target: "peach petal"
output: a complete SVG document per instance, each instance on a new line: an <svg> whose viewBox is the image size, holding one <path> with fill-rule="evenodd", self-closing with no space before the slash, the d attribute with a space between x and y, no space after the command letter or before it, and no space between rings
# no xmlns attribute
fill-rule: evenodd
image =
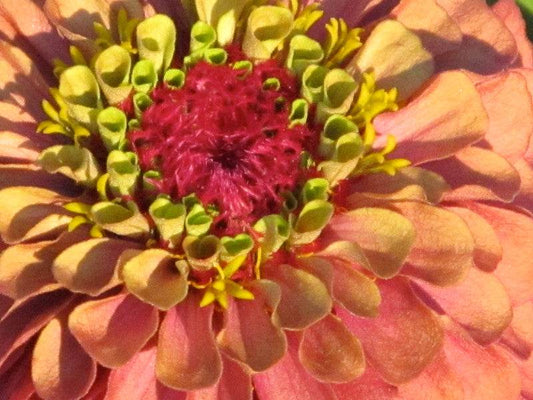
<svg viewBox="0 0 533 400"><path fill-rule="evenodd" d="M404 262L415 240L415 231L410 221L398 213L385 209L368 207L353 210L334 216L324 234L333 240L343 240L356 242L361 248L369 263L371 269L378 277L389 278L397 274Z"/></svg>
<svg viewBox="0 0 533 400"><path fill-rule="evenodd" d="M492 151L473 146L457 151L453 157L425 164L424 167L436 172L444 177L453 190L444 196L444 200L452 201L473 200L501 200L507 202L512 201L520 189L521 180L518 171L504 158Z"/></svg>
<svg viewBox="0 0 533 400"><path fill-rule="evenodd" d="M57 400L69 400L83 397L89 390L96 379L96 364L82 348L70 333L65 319L54 318L42 331L34 347L31 370L33 381L37 394L44 399Z"/></svg>
<svg viewBox="0 0 533 400"><path fill-rule="evenodd" d="M134 356L156 332L158 324L158 311L151 306L141 302L133 296L125 294L120 294L115 296L83 303L74 309L70 315L68 324L71 332L87 353L102 365L109 368L115 368L123 365Z"/></svg>
<svg viewBox="0 0 533 400"><path fill-rule="evenodd" d="M246 372L242 366L223 357L223 372L218 384L210 388L189 392L187 396L187 400L252 400L253 395L253 391L250 374Z"/></svg>
<svg viewBox="0 0 533 400"><path fill-rule="evenodd" d="M162 310L167 310L181 301L186 297L188 290L188 270L179 270L175 264L176 260L171 253L161 249L150 249L143 251L130 251L124 254L128 260L121 265L121 276L129 292L133 294L143 301L153 305Z"/></svg>
<svg viewBox="0 0 533 400"><path fill-rule="evenodd" d="M6 0L2 2L2 7L0 14L4 14L8 20L12 23L19 36L23 36L31 45L45 60L50 61L55 58L60 57L66 59L67 53L67 43L59 36L57 32L52 26L39 5L33 1L29 0Z"/></svg>
<svg viewBox="0 0 533 400"><path fill-rule="evenodd" d="M530 138L533 133L533 108L532 97L528 90L527 82L522 73L511 71L496 76L482 82L477 85L489 117L489 128L484 138L495 152L506 158L509 162L513 163L520 159L526 152Z"/></svg>
<svg viewBox="0 0 533 400"><path fill-rule="evenodd" d="M515 334L533 350L533 325L530 323L533 319L533 301L530 301L519 306L513 308L513 318L510 326Z"/></svg>
<svg viewBox="0 0 533 400"><path fill-rule="evenodd" d="M0 398L4 400L25 400L30 398L35 392L31 377L31 351L26 351L24 355L12 366L11 370L0 376L0 382L3 382L0 386Z"/></svg>
<svg viewBox="0 0 533 400"><path fill-rule="evenodd" d="M379 14L378 17L386 15L387 11L391 9L398 3L398 0L362 0L355 2L348 0L319 0L321 7L324 11L326 18L337 17L341 16L345 19L349 26L358 26L366 15L371 13L374 14L377 10Z"/></svg>
<svg viewBox="0 0 533 400"><path fill-rule="evenodd" d="M415 32L421 40L424 47L434 55L438 55L455 49L460 46L462 39L462 34L459 27L447 13L439 6L435 0L402 0L399 4L391 13L395 18L409 29Z"/></svg>
<svg viewBox="0 0 533 400"><path fill-rule="evenodd" d="M299 361L298 356L298 340L295 338L291 338L288 352L283 359L271 368L266 371L253 376L253 381L256 392L258 396L261 400L285 400L289 399L308 400L338 400L329 384L317 382L303 367Z"/></svg>
<svg viewBox="0 0 533 400"><path fill-rule="evenodd" d="M447 209L460 216L467 225L473 237L475 247L474 252L474 265L485 272L493 272L502 258L502 248L494 230L486 220L474 212L466 208L460 207L447 207Z"/></svg>
<svg viewBox="0 0 533 400"><path fill-rule="evenodd" d="M458 328L448 323L444 344L444 351L447 359L454 373L460 377L464 392L464 399L473 400L500 399L517 399L520 393L520 377L518 369L508 356L494 345L482 347L473 341L463 332Z"/></svg>
<svg viewBox="0 0 533 400"><path fill-rule="evenodd" d="M36 160L41 150L25 136L12 132L4 131L0 131L0 160L27 162L31 162Z"/></svg>
<svg viewBox="0 0 533 400"><path fill-rule="evenodd" d="M334 265L333 274L333 296L335 300L352 313L359 316L368 317L376 317L379 312L378 308L381 302L381 296L378 288L374 280L360 272L351 265L341 261L331 261Z"/></svg>
<svg viewBox="0 0 533 400"><path fill-rule="evenodd" d="M214 385L219 381L222 371L222 363L212 330L213 305L203 308L199 307L200 297L190 294L187 299L168 311L160 327L157 352L156 371L156 377L165 385L176 390L197 390Z"/></svg>
<svg viewBox="0 0 533 400"><path fill-rule="evenodd" d="M330 314L304 331L301 343L299 349L299 359L306 370L319 381L335 383L349 382L361 375L364 371L365 365L363 350L359 341L345 326L340 319Z"/></svg>
<svg viewBox="0 0 533 400"><path fill-rule="evenodd" d="M71 218L65 215L68 212L58 205L53 204L65 199L57 193L49 190L33 187L11 187L0 190L0 204L4 205L0 210L0 233L3 239L6 243L11 244L30 239L34 239L45 238L64 228Z"/></svg>
<svg viewBox="0 0 533 400"><path fill-rule="evenodd" d="M443 177L429 170L415 167L407 167L400 170L394 177L386 174L377 174L365 175L354 181L350 188L352 192L362 193L366 196L384 198L395 200L415 200L428 201L432 203L438 203L449 187Z"/></svg>
<svg viewBox="0 0 533 400"><path fill-rule="evenodd" d="M533 260L533 221L528 217L523 214L507 209L472 203L467 206L488 221L495 231L503 250L502 259L494 273L505 287L513 305L516 306L526 302L533 298L533 264L531 260Z"/></svg>
<svg viewBox="0 0 533 400"><path fill-rule="evenodd" d="M286 338L277 321L276 310L279 304L281 296L281 289L275 283L265 280L259 280L247 287L255 296L255 300L234 300L230 302L230 306L226 313L224 327L217 336L217 343L229 356L245 364L255 372L267 370L284 356L287 346ZM272 315L267 311L272 309Z"/></svg>
<svg viewBox="0 0 533 400"><path fill-rule="evenodd" d="M130 242L117 239L112 239L103 238L99 239L91 239L78 243L72 245L65 250L53 261L52 270L55 280L73 292L88 294L92 296L96 296L118 285L121 282L118 276L117 265L119 258L123 252L129 249L137 247L136 245Z"/></svg>
<svg viewBox="0 0 533 400"><path fill-rule="evenodd" d="M104 400L121 400L125 399L132 400L185 400L187 395L183 392L174 391L158 382L155 376L156 354L156 346L149 346L138 352L124 365L111 371Z"/></svg>
<svg viewBox="0 0 533 400"><path fill-rule="evenodd" d="M486 345L497 340L510 323L513 316L509 297L505 289L498 279L492 275L474 268L470 268L465 278L457 284L448 288L440 288L424 283L419 283L422 287L440 306L452 319L462 325L479 344Z"/></svg>
<svg viewBox="0 0 533 400"><path fill-rule="evenodd" d="M0 342L0 366L2 366L9 356L26 343L56 315L70 303L72 299L72 295L63 291L57 291L39 295L14 305L0 320L0 336L2 339Z"/></svg>
<svg viewBox="0 0 533 400"><path fill-rule="evenodd" d="M520 65L526 67L533 67L533 47L527 36L525 21L519 8L514 0L500 0L495 4L493 5L492 10L504 23L514 37L517 45L520 58Z"/></svg>
<svg viewBox="0 0 533 400"><path fill-rule="evenodd" d="M18 300L34 294L34 293L54 290L60 287L54 279L51 269L51 265L54 258L67 247L77 242L86 238L87 231L81 230L80 231L61 235L58 240L26 244L22 244L11 246L0 254L0 293Z"/></svg>
<svg viewBox="0 0 533 400"><path fill-rule="evenodd" d="M346 68L348 72L356 74L373 70L376 78L376 86L386 89L397 88L400 101L408 98L432 76L434 67L432 55L425 50L419 38L399 22L392 20L385 20L374 27L364 44Z"/></svg>
<svg viewBox="0 0 533 400"><path fill-rule="evenodd" d="M399 392L402 397L409 400L465 400L464 393L460 377L454 373L442 350L441 350L432 363L425 368L420 375L408 382L399 386Z"/></svg>
<svg viewBox="0 0 533 400"><path fill-rule="evenodd" d="M504 24L491 10L483 0L437 0L438 4L445 9L450 16L459 26L463 34L463 41L460 48L442 55L436 60L440 69L458 69L462 68L483 74L494 73L507 67L515 60L517 53L516 43L511 33Z"/></svg>
<svg viewBox="0 0 533 400"><path fill-rule="evenodd" d="M362 376L349 383L335 385L331 385L336 395L339 400L350 399L379 400L408 400L398 395L398 389L394 386L384 382L379 374L371 365L367 365L365 372Z"/></svg>
<svg viewBox="0 0 533 400"><path fill-rule="evenodd" d="M415 165L429 161L448 157L454 154L459 150L477 141L484 136L488 124L487 116L479 95L471 80L463 73L459 71L440 73L419 96L399 111L392 113L383 113L373 121L377 131L382 134L393 134L399 142L393 154L396 157L407 158ZM383 138L377 143L384 144Z"/></svg>
<svg viewBox="0 0 533 400"><path fill-rule="evenodd" d="M423 203L409 202L398 202L393 205L415 226L416 236L412 249L406 260L407 264L402 271L437 285L447 286L456 282L462 278L468 269L473 265L474 241L466 223L460 217L449 211Z"/></svg>
<svg viewBox="0 0 533 400"><path fill-rule="evenodd" d="M281 300L277 309L281 326L286 329L300 330L305 328L327 315L331 309L332 303L327 287L321 280L312 274L301 269L298 269L286 264L279 264L281 265L269 266L263 270L263 276L273 281L279 285L281 289Z"/></svg>
<svg viewBox="0 0 533 400"><path fill-rule="evenodd" d="M406 279L396 278L392 280L379 282L379 287L383 297L379 315L374 319L368 319L356 317L341 308L337 308L337 314L346 325L360 340L368 360L378 371L385 380L394 384L405 383L419 374L435 357L442 345L443 332L436 316L424 305L419 301L410 288Z"/></svg>
<svg viewBox="0 0 533 400"><path fill-rule="evenodd" d="M521 178L521 186L519 194L516 197L513 203L518 206L522 207L529 211L533 213L533 166L531 162L525 159L522 159L517 161L514 165L519 174Z"/></svg>
<svg viewBox="0 0 533 400"><path fill-rule="evenodd" d="M76 189L71 180L59 174L50 174L38 167L32 164L2 164L0 167L0 190L12 186L33 186L52 190L65 195L75 195Z"/></svg>

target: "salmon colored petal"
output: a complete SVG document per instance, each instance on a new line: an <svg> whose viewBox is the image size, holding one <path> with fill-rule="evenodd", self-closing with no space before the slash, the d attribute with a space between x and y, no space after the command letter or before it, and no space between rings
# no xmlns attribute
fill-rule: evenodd
<svg viewBox="0 0 533 400"><path fill-rule="evenodd" d="M153 305L162 310L167 310L181 301L186 297L188 290L188 267L185 267L180 270L176 265L176 260L171 253L161 249L151 249L143 251L130 251L123 254L128 260L122 263L120 274L129 292L133 294L143 301Z"/></svg>
<svg viewBox="0 0 533 400"><path fill-rule="evenodd" d="M250 375L246 372L242 366L223 357L223 373L218 383L214 387L195 391L189 392L187 396L187 400L252 400L253 396L253 389Z"/></svg>
<svg viewBox="0 0 533 400"><path fill-rule="evenodd" d="M474 265L483 271L490 272L494 271L502 258L502 248L495 232L491 225L483 218L476 213L466 208L460 207L447 207L447 209L460 216L467 225L473 238L475 247L474 252Z"/></svg>
<svg viewBox="0 0 533 400"><path fill-rule="evenodd" d="M369 262L371 269L378 277L389 278L397 274L402 266L415 240L415 231L410 221L401 215L389 210L369 207L356 209L334 216L324 234L328 239L351 241L356 242L362 249Z"/></svg>
<svg viewBox="0 0 533 400"><path fill-rule="evenodd" d="M520 377L518 369L506 354L495 346L482 347L473 341L462 331L448 323L444 344L444 351L447 359L454 373L460 377L464 392L464 399L473 400L502 399L517 399L520 393Z"/></svg>
<svg viewBox="0 0 533 400"><path fill-rule="evenodd" d="M451 17L459 26L463 34L463 42L459 49L447 53L436 59L440 69L458 69L462 68L483 74L495 73L510 65L515 60L517 53L516 43L511 33L504 24L492 11L483 0L437 0L439 5L443 7Z"/></svg>
<svg viewBox="0 0 533 400"><path fill-rule="evenodd" d="M442 350L441 350L432 363L425 368L421 374L410 381L399 386L399 392L401 396L407 400L466 400L461 382L461 377L454 373Z"/></svg>
<svg viewBox="0 0 533 400"><path fill-rule="evenodd" d="M308 400L338 400L330 385L325 383L321 383L314 379L303 367L300 363L298 357L298 340L293 337L290 341L289 350L283 359L271 368L266 371L253 376L253 381L255 389L260 400L285 400L289 399Z"/></svg>
<svg viewBox="0 0 533 400"><path fill-rule="evenodd" d="M407 280L399 277L389 281L380 281L379 285L383 298L378 317L371 319L355 317L341 308L337 308L337 314L346 325L360 340L368 360L378 371L385 380L394 384L405 383L419 374L434 358L442 344L443 333L437 318L428 308L419 301L410 288Z"/></svg>
<svg viewBox="0 0 533 400"><path fill-rule="evenodd" d="M356 74L371 70L375 72L376 85L381 88L388 89L397 88L399 100L403 100L408 98L431 77L434 71L433 57L424 47L419 37L399 22L392 20L386 20L374 27L364 44L347 67L347 71Z"/></svg>
<svg viewBox="0 0 533 400"><path fill-rule="evenodd" d="M402 0L399 4L391 13L395 18L409 29L415 32L422 42L425 48L430 51L433 55L438 55L455 49L460 46L462 39L462 34L460 28L447 13L439 6L435 0Z"/></svg>
<svg viewBox="0 0 533 400"><path fill-rule="evenodd" d="M124 365L111 371L104 400L185 400L187 395L183 392L178 392L164 386L158 382L155 376L156 354L156 346L149 346L138 352Z"/></svg>
<svg viewBox="0 0 533 400"><path fill-rule="evenodd" d="M474 268L470 268L465 278L457 284L448 288L439 288L423 283L419 283L422 287L440 306L451 318L463 326L478 343L485 345L497 340L510 323L513 316L509 297L504 287L495 276Z"/></svg>
<svg viewBox="0 0 533 400"><path fill-rule="evenodd" d="M81 347L76 340L70 333L65 319L57 318L49 322L40 334L34 348L31 368L33 381L38 395L47 400L68 400L80 398L88 392L96 378L96 364L91 358Z"/></svg>
<svg viewBox="0 0 533 400"><path fill-rule="evenodd" d="M41 150L25 136L15 133L2 130L0 133L0 161L4 161L11 162L15 161L24 162L31 162L36 160ZM33 126L35 126L32 122L28 122Z"/></svg>
<svg viewBox="0 0 533 400"><path fill-rule="evenodd" d="M393 155L397 157L408 158L414 165L451 156L459 150L477 141L483 137L487 127L487 116L479 95L472 82L464 73L456 71L439 74L435 79L418 97L399 111L392 113L382 114L375 119L374 123L376 130L382 134L393 134L399 142Z"/></svg>
<svg viewBox="0 0 533 400"><path fill-rule="evenodd" d="M265 280L260 280L247 287L255 296L255 300L232 300L225 316L225 325L217 337L217 343L229 356L245 364L254 371L264 371L273 365L282 358L286 351L287 345L285 335L278 325L276 312L281 296L281 289L275 283ZM272 309L272 315L267 311Z"/></svg>
<svg viewBox="0 0 533 400"><path fill-rule="evenodd" d="M156 332L158 324L158 311L151 306L141 302L133 296L125 294L121 294L100 300L85 302L74 309L69 317L69 329L87 353L102 365L109 368L115 368L123 365L134 356Z"/></svg>
<svg viewBox="0 0 533 400"><path fill-rule="evenodd" d="M371 174L363 176L354 181L350 188L350 191L360 193L372 197L385 198L393 200L415 200L428 201L432 203L438 203L449 187L443 177L429 170L415 167L408 167L400 169L394 176L384 174Z"/></svg>
<svg viewBox="0 0 533 400"><path fill-rule="evenodd" d="M505 287L510 298L514 306L527 302L533 298L533 263L533 220L523 214L513 211L501 208L478 204L470 204L468 207L480 215L489 222L495 231L503 249L503 254L502 259L494 273Z"/></svg>
<svg viewBox="0 0 533 400"><path fill-rule="evenodd" d="M341 261L331 260L334 265L333 274L333 295L334 299L352 313L359 316L368 317L376 317L379 312L378 308L381 302L381 297L379 289L374 280L368 277L353 267L354 266Z"/></svg>
<svg viewBox="0 0 533 400"><path fill-rule="evenodd" d="M522 73L511 71L482 82L476 86L482 97L483 103L489 116L489 128L484 138L495 152L506 158L509 162L513 163L520 159L526 153L530 138L533 133L533 104L531 95L528 90L527 82Z"/></svg>
<svg viewBox="0 0 533 400"><path fill-rule="evenodd" d="M513 203L518 206L522 207L529 211L533 213L533 163L525 159L521 159L516 162L514 166L520 175L521 179L521 186L519 194L516 197Z"/></svg>
<svg viewBox="0 0 533 400"><path fill-rule="evenodd" d="M286 329L292 329L296 330L303 329L314 323L329 313L331 309L332 303L327 287L321 280L312 274L301 269L298 269L286 264L279 264L281 265L270 266L264 269L263 274L264 278L270 279L279 285L281 289L281 300L278 309L278 313L281 326Z"/></svg>
<svg viewBox="0 0 533 400"><path fill-rule="evenodd" d="M4 400L25 400L30 398L35 391L31 377L31 352L27 350L25 355L4 374L0 376L0 382L3 382L0 386L0 398Z"/></svg>
<svg viewBox="0 0 533 400"><path fill-rule="evenodd" d="M517 45L520 58L520 65L526 67L533 67L533 47L527 36L525 21L519 8L514 0L499 0L492 8L493 12L502 20L514 37Z"/></svg>
<svg viewBox="0 0 533 400"><path fill-rule="evenodd" d="M348 383L335 385L331 385L339 400L351 399L378 400L411 400L398 396L398 390L396 387L385 382L383 380L379 374L371 365L367 365L365 372L360 378Z"/></svg>
<svg viewBox="0 0 533 400"><path fill-rule="evenodd" d="M468 269L473 265L474 241L466 223L459 217L451 212L443 209L422 203L410 202L398 202L393 205L408 219L415 225L416 235L415 241L406 261L407 263L402 272L418 277L434 284L444 286L453 284L462 278Z"/></svg>
<svg viewBox="0 0 533 400"><path fill-rule="evenodd" d="M507 202L512 201L520 189L521 180L518 171L504 158L493 151L471 146L457 152L453 157L425 164L424 167L436 172L444 177L453 190L445 194L444 199L450 201L473 200L499 200Z"/></svg>
<svg viewBox="0 0 533 400"><path fill-rule="evenodd" d="M0 204L4 205L0 209L0 233L4 241L9 244L13 244L24 240L33 239L45 239L61 230L63 230L71 219L71 218L64 214L68 212L59 205L53 204L65 199L57 193L49 190L33 187L11 187L0 190Z"/></svg>
<svg viewBox="0 0 533 400"><path fill-rule="evenodd" d="M221 357L217 348L212 328L213 306L199 308L200 297L195 295L189 295L187 299L168 311L160 327L157 351L156 376L166 386L179 390L196 390L212 386L218 382L222 372L222 364Z"/></svg>
<svg viewBox="0 0 533 400"><path fill-rule="evenodd" d="M33 186L52 190L65 195L75 195L77 190L70 179L60 174L51 174L32 164L2 164L0 167L0 190L12 186ZM24 155L24 150L16 148L15 153L21 151ZM2 145L0 140L0 146ZM23 138L21 139L28 140Z"/></svg>
<svg viewBox="0 0 533 400"><path fill-rule="evenodd" d="M513 318L510 325L503 335L501 342L508 347L522 359L527 359L532 354L533 344L533 328L531 323L533 316L533 301L528 302L513 308Z"/></svg>
<svg viewBox="0 0 533 400"><path fill-rule="evenodd" d="M301 343L299 349L299 359L306 370L319 381L337 383L349 382L361 375L364 371L365 365L363 350L359 341L345 326L340 319L330 314L304 331Z"/></svg>
<svg viewBox="0 0 533 400"><path fill-rule="evenodd" d="M72 245L64 251L53 261L52 270L55 280L73 292L88 294L92 296L96 296L117 285L121 282L118 276L117 265L119 258L123 252L137 246L133 243L123 240L102 238L100 239L91 239Z"/></svg>
<svg viewBox="0 0 533 400"><path fill-rule="evenodd" d="M72 295L63 291L58 291L39 295L17 304L5 314L0 322L0 355L0 366L6 361L11 354L18 349L29 340L65 307L72 301Z"/></svg>
<svg viewBox="0 0 533 400"><path fill-rule="evenodd" d="M398 3L398 0L362 0L355 2L348 0L319 0L322 9L324 10L325 18L337 17L341 16L345 19L349 26L356 26L361 23L362 19L368 14L377 15L376 19L383 16Z"/></svg>
<svg viewBox="0 0 533 400"><path fill-rule="evenodd" d="M77 242L86 238L87 232L82 229L72 233L66 233L60 236L58 240L54 241L40 242L28 244L21 244L8 247L4 252L0 254L0 293L15 299L21 299L37 292L49 291L54 290L60 287L55 280L51 270L51 265L54 258L67 247Z"/></svg>

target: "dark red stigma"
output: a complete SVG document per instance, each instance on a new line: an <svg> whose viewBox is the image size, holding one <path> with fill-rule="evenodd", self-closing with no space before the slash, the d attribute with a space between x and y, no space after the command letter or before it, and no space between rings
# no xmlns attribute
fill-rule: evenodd
<svg viewBox="0 0 533 400"><path fill-rule="evenodd" d="M184 88L177 90L161 85L152 92L153 104L143 113L141 129L130 132L130 140L139 158L143 170L154 169L160 171L163 177L159 184L159 189L177 200L194 192L204 205L213 205L220 211L216 228L225 235L243 231L246 226L265 215L280 212L283 201L282 192L292 191L304 180L306 172L299 166L301 153L316 144L316 133L301 125L289 129L289 114L292 101L298 97L299 87L296 79L272 60L254 67L252 72L243 77L243 70L236 70L229 66L215 66L201 61L188 72ZM278 78L282 87L278 90L263 88L263 82L268 78Z"/></svg>

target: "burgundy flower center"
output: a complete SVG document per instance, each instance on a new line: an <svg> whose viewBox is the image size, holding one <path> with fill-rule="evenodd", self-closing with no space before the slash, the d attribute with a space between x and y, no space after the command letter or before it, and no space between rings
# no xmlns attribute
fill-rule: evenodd
<svg viewBox="0 0 533 400"><path fill-rule="evenodd" d="M227 234L239 231L262 216L279 212L282 208L284 191L293 191L305 178L305 171L300 166L301 153L315 146L317 134L305 125L290 126L289 116L292 101L298 97L299 91L297 80L272 60L254 67L247 75L243 70L237 70L227 65L217 66L201 62L188 71L185 85L179 90L161 85L150 94L154 103L143 114L141 128L129 134L143 170L158 170L163 175L158 188L176 199L195 193L204 205L215 206L220 213L215 227ZM264 87L264 81L268 78L277 78L281 84L279 90Z"/></svg>

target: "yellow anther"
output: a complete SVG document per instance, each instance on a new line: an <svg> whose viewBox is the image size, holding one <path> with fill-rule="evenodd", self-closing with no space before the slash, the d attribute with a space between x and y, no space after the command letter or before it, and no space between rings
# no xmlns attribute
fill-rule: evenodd
<svg viewBox="0 0 533 400"><path fill-rule="evenodd" d="M255 277L257 280L261 279L261 272L260 268L262 260L262 250L260 247L257 249L256 258L256 262L254 266L254 273Z"/></svg>
<svg viewBox="0 0 533 400"><path fill-rule="evenodd" d="M211 287L216 290L221 292L226 290L226 284L224 280L217 280L212 283Z"/></svg>
<svg viewBox="0 0 533 400"><path fill-rule="evenodd" d="M100 238L104 236L102 229L97 225L95 225L91 228L90 232L90 236L94 238Z"/></svg>
<svg viewBox="0 0 533 400"><path fill-rule="evenodd" d="M72 219L68 225L68 232L72 232L73 231L81 225L90 223L90 222L86 217L79 215L80 216L76 216L73 218Z"/></svg>
<svg viewBox="0 0 533 400"><path fill-rule="evenodd" d="M78 214L87 215L90 213L91 205L85 203L79 202L72 202L65 204L63 207L67 210L74 213Z"/></svg>
<svg viewBox="0 0 533 400"><path fill-rule="evenodd" d="M215 293L208 289L207 289L200 303L200 307L205 307L211 304L216 300L216 296Z"/></svg>

